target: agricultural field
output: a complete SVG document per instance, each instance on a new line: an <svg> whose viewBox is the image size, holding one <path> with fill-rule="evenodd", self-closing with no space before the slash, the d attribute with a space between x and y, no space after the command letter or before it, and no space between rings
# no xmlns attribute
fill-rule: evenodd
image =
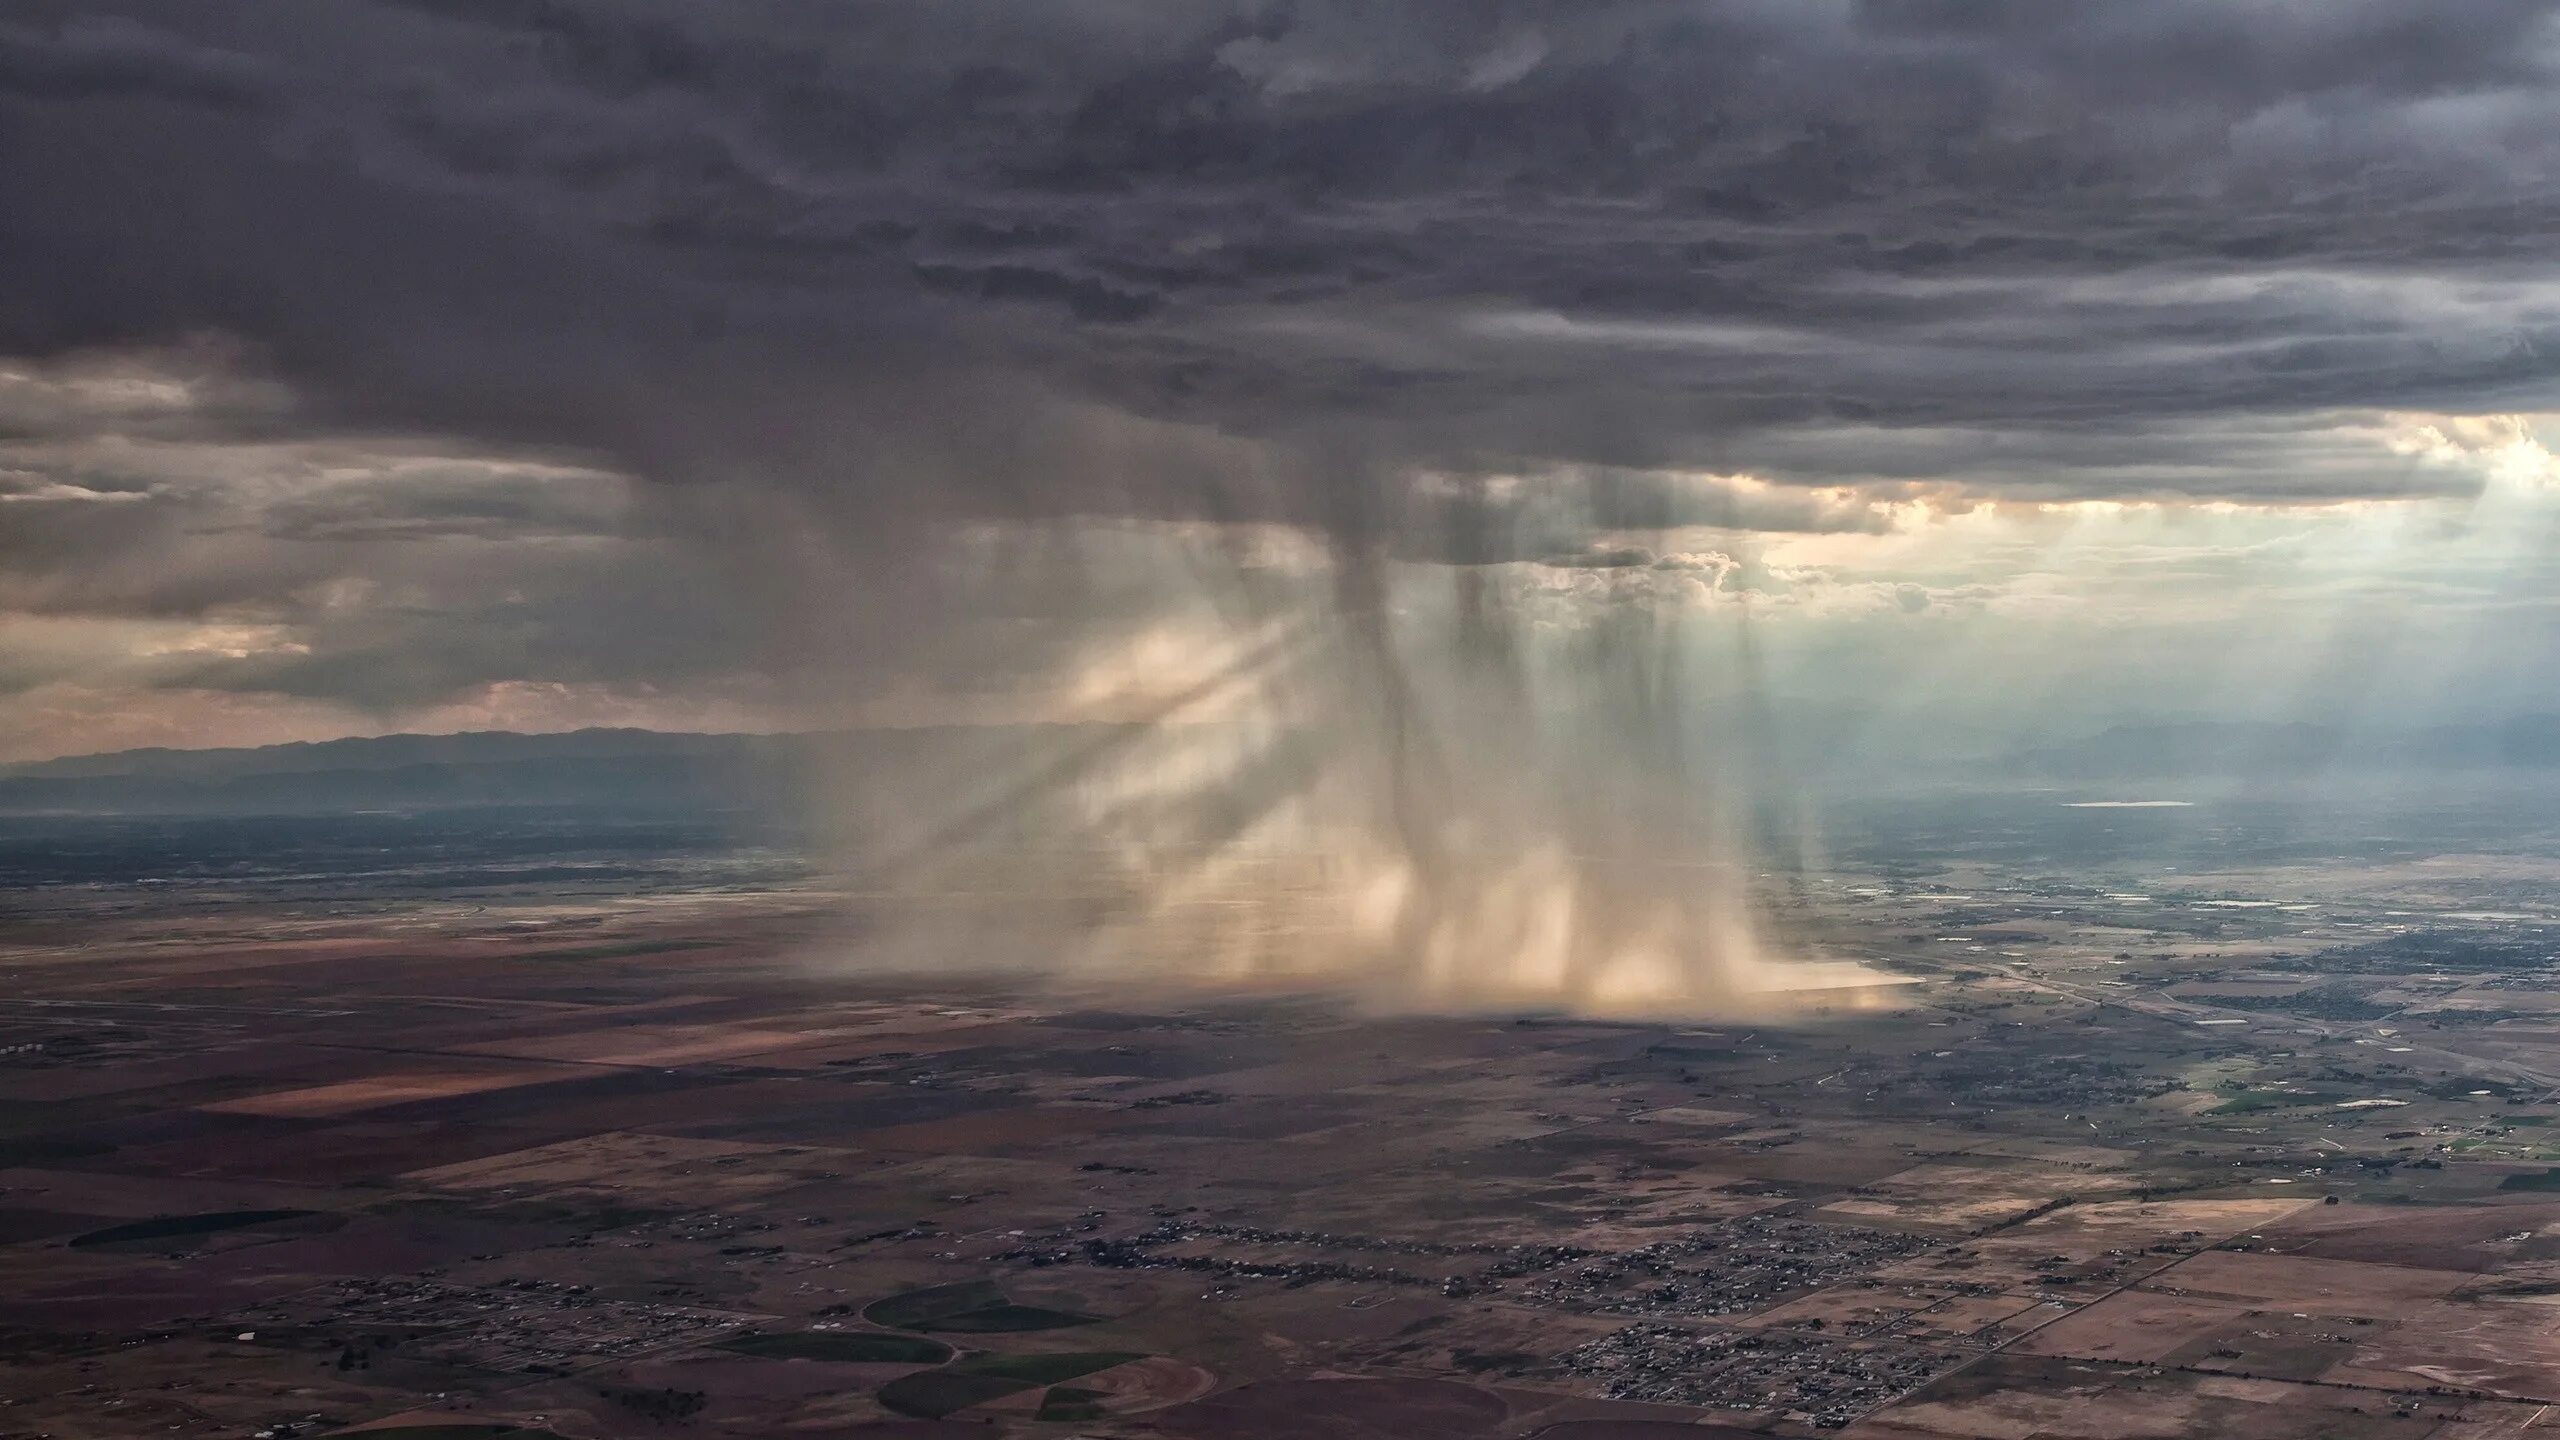
<svg viewBox="0 0 2560 1440"><path fill-rule="evenodd" d="M325 1437L1103 1437L1107 1440L1696 1440L1840 1434L1863 1440L2112 1440L2130 1436L2481 1440L2552 1430L2560 1357L2560 1061L2543 1039L2560 981L2536 960L2540 921L2422 923L2437 876L2247 868L2136 887L2102 868L2030 879L1985 858L1864 870L1853 846L1834 873L1765 898L1837 957L1897 977L1886 1004L1809 1002L1782 1020L1399 1014L1320 992L1072 984L998 972L891 973L853 963L840 899L803 886L661 882L650 894L458 896L430 884L359 909L310 893L187 891L84 919L67 891L1 931L0 1435Z"/></svg>

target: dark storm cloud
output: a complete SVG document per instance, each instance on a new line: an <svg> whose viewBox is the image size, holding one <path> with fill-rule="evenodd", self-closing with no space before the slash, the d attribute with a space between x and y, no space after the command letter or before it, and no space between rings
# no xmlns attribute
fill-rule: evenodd
<svg viewBox="0 0 2560 1440"><path fill-rule="evenodd" d="M2560 301L2538 270L2559 206L2551 5L1744 3L1147 6L499 0L194 5L38 6L10 35L7 171L13 272L4 331L20 351L215 326L270 347L291 380L331 404L429 425L588 444L648 471L754 468L818 473L879 503L1006 507L1026 501L1009 446L980 444L976 417L1095 406L1270 438L1303 451L1311 433L1382 462L1701 464L1813 481L1907 471L1894 431L2009 433L2099 491L2180 463L2186 423L2351 407L2482 408L2547 403L2560 362ZM1135 482L1085 495L1055 476L1046 505L1191 508ZM207 99L206 75L264 108L207 118L153 98ZM1820 442L1835 427L1860 436L1864 459ZM2266 484L2197 476L2196 494Z"/></svg>
<svg viewBox="0 0 2560 1440"><path fill-rule="evenodd" d="M392 715L498 682L535 679L559 685L698 686L733 672L740 657L730 619L703 605L707 577L697 556L662 548L635 565L628 556L567 556L536 570L486 557L444 556L437 564L404 566L389 594L370 595L336 615L293 614L302 646L239 658L211 659L168 680L200 688L334 700Z"/></svg>
<svg viewBox="0 0 2560 1440"><path fill-rule="evenodd" d="M2546 274L2560 203L2560 41L2552 3L2168 0L2084 5L1820 0L1151 4L1120 0L258 0L23 0L0 36L0 352L58 375L209 334L192 391L0 389L6 508L11 603L166 614L280 600L419 545L415 610L328 621L347 642L272 657L284 684L404 695L550 665L636 675L646 657L577 658L615 614L663 613L697 666L736 640L740 613L784 614L860 656L933 631L952 605L914 539L931 522L1080 515L1302 524L1386 557L1594 565L1653 552L1616 532L1695 526L1801 532L1878 528L1880 500L2156 496L2274 500L2440 493L2469 482L2371 441L2373 412L2560 406L2560 285ZM406 472L235 503L153 469L142 443L215 446L218 484L255 491L261 446L331 439L473 460L513 451L686 493L627 513L537 479ZM561 644L467 604L439 631L429 612L511 566L561 614ZM863 575L868 614L839 619L779 572L794 545L815 568ZM455 557L510 539L591 542L592 554ZM1043 603L1117 606L1088 575ZM393 651L421 657L389 680L352 678Z"/></svg>
<svg viewBox="0 0 2560 1440"><path fill-rule="evenodd" d="M53 102L99 99L156 100L222 110L246 110L261 103L270 77L266 67L246 54L191 45L167 32L116 17L72 20L47 33L0 25L0 93Z"/></svg>

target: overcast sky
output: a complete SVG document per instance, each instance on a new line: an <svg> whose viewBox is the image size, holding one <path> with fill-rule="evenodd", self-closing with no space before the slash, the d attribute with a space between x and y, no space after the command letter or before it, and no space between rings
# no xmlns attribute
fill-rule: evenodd
<svg viewBox="0 0 2560 1440"><path fill-rule="evenodd" d="M2186 715L2437 720L2560 707L2560 469L2543 445L2560 400L2560 4L2338 0L1712 0L1179 4L1130 0L19 0L0 11L0 760L144 744L231 744L391 730L632 724L721 729L1140 714L1294 614L1383 611L1401 647L1459 644L1490 603L1545 646L1628 609L1695 620L1705 689L1921 727L2006 734Z"/></svg>

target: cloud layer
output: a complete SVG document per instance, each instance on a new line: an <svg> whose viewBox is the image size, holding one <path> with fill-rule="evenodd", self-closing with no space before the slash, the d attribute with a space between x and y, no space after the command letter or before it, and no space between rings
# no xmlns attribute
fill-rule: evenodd
<svg viewBox="0 0 2560 1440"><path fill-rule="evenodd" d="M2165 0L2099 5L1872 0L1129 4L1108 0L263 0L27 0L0 27L0 415L0 612L19 633L0 684L249 696L325 728L553 685L605 707L682 692L791 718L841 703L947 711L981 690L1067 686L1095 636L1191 604L1328 603L1328 582L1272 557L1272 529L1380 562L1530 565L1502 590L1552 596L1565 572L1668 574L1662 556L1720 554L1709 595L1798 596L1808 613L1912 615L1990 601L1987 575L1830 572L1756 558L1809 537L1891 538L1984 510L2098 501L2272 507L2479 495L2484 471L2404 420L2560 409L2560 292L2545 258L2560 211L2560 32L2551 3ZM1214 582L1183 544L1097 568L1110 526L1210 527Z"/></svg>

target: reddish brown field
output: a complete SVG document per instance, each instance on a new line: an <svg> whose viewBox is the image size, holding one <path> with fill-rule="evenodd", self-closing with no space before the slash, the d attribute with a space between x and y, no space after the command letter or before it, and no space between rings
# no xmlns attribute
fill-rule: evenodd
<svg viewBox="0 0 2560 1440"><path fill-rule="evenodd" d="M1459 1440L1497 1434L1513 1410L1498 1393L1445 1381L1352 1379L1346 1378L1258 1382L1155 1415L1151 1425L1161 1433L1189 1440Z"/></svg>
<svg viewBox="0 0 2560 1440"><path fill-rule="evenodd" d="M456 1068L389 1073L314 1087L283 1090L214 1103L201 1107L208 1112L290 1118L332 1117L416 1101L456 1097L567 1078L575 1073L570 1067L517 1067L480 1070Z"/></svg>
<svg viewBox="0 0 2560 1440"><path fill-rule="evenodd" d="M1098 1404L1113 1414L1136 1414L1197 1401L1214 1390L1220 1381L1205 1369L1166 1356L1152 1356L1074 1380L1075 1387L1100 1393Z"/></svg>
<svg viewBox="0 0 2560 1440"><path fill-rule="evenodd" d="M2064 1360L2021 1358L1960 1373L1886 1413L1841 1431L1844 1440L2426 1440L2453 1412L2452 1407L2436 1405L2421 1418L2398 1419L2366 1395L2292 1383L2170 1373L2131 1377Z"/></svg>
<svg viewBox="0 0 2560 1440"><path fill-rule="evenodd" d="M2438 1304L2413 1309L2404 1322L2356 1350L2350 1361L2333 1369L2326 1378L2347 1383L2390 1386L2443 1385L2560 1405L2560 1306L2529 1302L2491 1302L2474 1304Z"/></svg>
<svg viewBox="0 0 2560 1440"><path fill-rule="evenodd" d="M804 1180L863 1166L845 1152L691 1139L634 1132L611 1132L410 1173L406 1178L419 1184L445 1189L536 1194L562 1192L617 1195L635 1199L696 1200L709 1196L744 1195L784 1188Z"/></svg>
<svg viewBox="0 0 2560 1440"><path fill-rule="evenodd" d="M930 1153L991 1153L1131 1125L1132 1117L1096 1107L1046 1106L1009 1109L922 1123L864 1130L858 1138L864 1150Z"/></svg>
<svg viewBox="0 0 2560 1440"><path fill-rule="evenodd" d="M661 1066L727 1059L789 1049L827 1039L828 1035L736 1025L649 1025L645 1024L479 1043L458 1047L469 1052L499 1056L633 1066Z"/></svg>
<svg viewBox="0 0 2560 1440"><path fill-rule="evenodd" d="M2529 1302L2560 1279L2560 1201L2493 1190L2501 1173L2446 1148L2442 1167L2356 1162L2438 1144L2435 1118L2246 1114L2202 1130L2153 1095L2087 1120L2010 1094L2125 1072L2147 1086L2256 1042L2035 997L2022 981L1967 988L1931 1019L1749 1031L1527 1017L1382 1017L1317 999L1062 997L987 983L813 974L750 925L591 920L567 908L492 918L473 911L373 948L297 945L225 990L181 964L182 938L48 971L66 999L0 1073L0 1430L82 1440L331 1432L397 1417L500 1417L574 1440L1728 1440L1814 1436L1826 1392L1855 1440L2522 1440L2560 1373L2560 1306ZM1050 1352L1147 1355L1076 1379L1098 1415L1041 1422L1042 1386L983 1398L941 1422L890 1416L878 1393L908 1365L748 1357L720 1347L739 1331L830 1333L913 1291L974 1296L965 1309L898 1316L973 1360ZM2461 1092L2456 1119L2526 1137L2551 1106ZM2302 1069L2408 1054L2288 1035ZM67 1014L110 1047L44 1049ZM72 1243L132 1221L167 1222L150 1233Z"/></svg>
<svg viewBox="0 0 2560 1440"><path fill-rule="evenodd" d="M2290 1254L2469 1272L2488 1272L2519 1258L2519 1237L2560 1223L2560 1205L2543 1198L2517 1203L2422 1208L2350 1204L2310 1207L2264 1228L2265 1248Z"/></svg>
<svg viewBox="0 0 2560 1440"><path fill-rule="evenodd" d="M2457 1272L2253 1252L2210 1251L2195 1256L2148 1282L2148 1288L2241 1303L2250 1308L2389 1319L2400 1318L2460 1287L2470 1278Z"/></svg>
<svg viewBox="0 0 2560 1440"><path fill-rule="evenodd" d="M2246 1306L2224 1301L2129 1290L2104 1299L2036 1330L2019 1344L2023 1353L2146 1364L2159 1362L2196 1339L2249 1313Z"/></svg>

